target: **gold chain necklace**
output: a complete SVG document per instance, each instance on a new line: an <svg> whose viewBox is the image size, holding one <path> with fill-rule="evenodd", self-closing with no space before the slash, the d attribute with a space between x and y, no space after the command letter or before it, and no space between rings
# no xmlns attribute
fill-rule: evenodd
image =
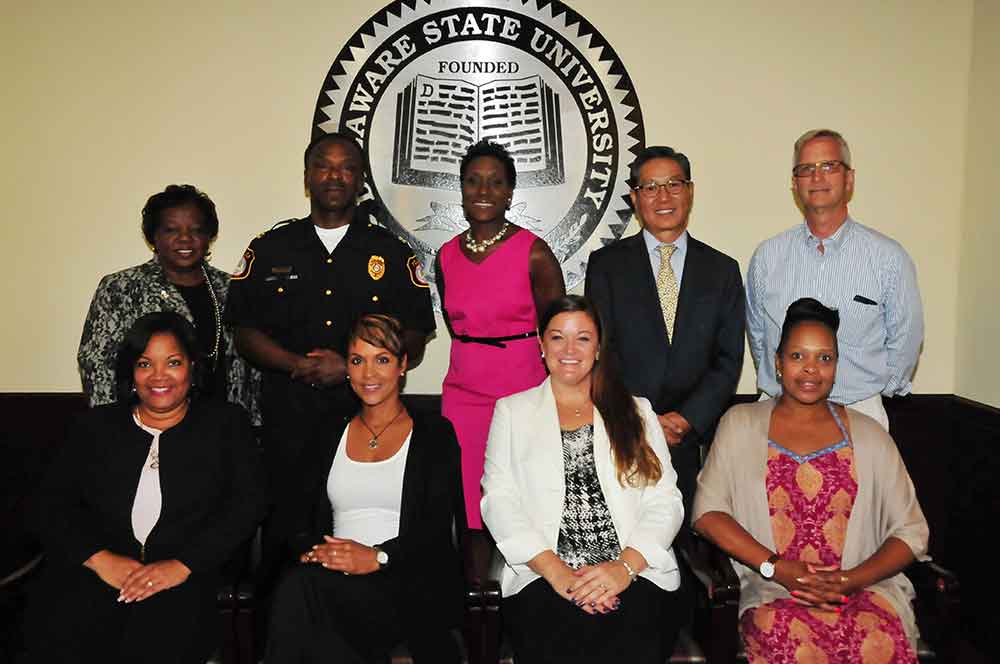
<svg viewBox="0 0 1000 664"><path fill-rule="evenodd" d="M376 449L378 446L378 439L400 416L405 411L405 407L401 407L397 413L387 425L380 431L376 434L364 419L363 415L359 413L358 418L365 428L371 433L372 437L367 446L371 449Z"/></svg>

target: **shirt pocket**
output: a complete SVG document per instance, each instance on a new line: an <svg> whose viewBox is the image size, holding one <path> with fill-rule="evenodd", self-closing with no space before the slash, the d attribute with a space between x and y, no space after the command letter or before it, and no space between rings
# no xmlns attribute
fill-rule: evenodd
<svg viewBox="0 0 1000 664"><path fill-rule="evenodd" d="M304 296L306 291L306 284L299 274L292 272L286 273L273 273L264 279L261 299L267 318L278 328L288 328L300 325L305 321L307 315Z"/></svg>
<svg viewBox="0 0 1000 664"><path fill-rule="evenodd" d="M880 347L884 345L885 337L885 328L882 307L877 297L862 294L862 297L877 303L869 304L852 299L842 305L841 310L841 323L838 338L851 347L862 348L876 346Z"/></svg>

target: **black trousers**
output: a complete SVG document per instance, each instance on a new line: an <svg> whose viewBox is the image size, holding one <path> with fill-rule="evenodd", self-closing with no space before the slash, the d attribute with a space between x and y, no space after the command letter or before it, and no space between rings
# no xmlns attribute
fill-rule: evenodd
<svg viewBox="0 0 1000 664"><path fill-rule="evenodd" d="M78 570L48 570L30 597L26 617L26 662L43 664L93 662L109 663L204 664L221 636L221 623L215 607L216 578L199 579L194 575L180 585L156 594L143 601L125 604L117 602L119 591L102 582L97 575L81 566Z"/></svg>
<svg viewBox="0 0 1000 664"><path fill-rule="evenodd" d="M391 649L401 641L406 641L415 662L433 664L459 663L460 655L457 644L446 627L438 626L419 598L406 598L400 587L400 580L387 571L366 575L349 576L311 564L302 564L289 569L278 584L271 609L267 647L264 660L266 664L321 663L355 664L388 662Z"/></svg>
<svg viewBox="0 0 1000 664"><path fill-rule="evenodd" d="M537 579L513 596L503 599L504 620L511 639L517 664L567 664L621 662L632 664L663 664L673 650L681 620L677 593L665 591L654 584L640 577L619 595L621 603L617 611L606 614L590 615L557 594L544 579Z"/></svg>

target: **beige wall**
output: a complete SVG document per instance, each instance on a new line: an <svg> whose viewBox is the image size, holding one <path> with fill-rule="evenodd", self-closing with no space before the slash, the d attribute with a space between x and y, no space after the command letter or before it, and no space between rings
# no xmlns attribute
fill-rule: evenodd
<svg viewBox="0 0 1000 664"><path fill-rule="evenodd" d="M300 161L320 83L344 41L382 4L331 0L278 5L179 1L167 4L39 2L9 6L0 33L5 91L0 113L4 134L2 247L7 251L0 293L9 305L0 334L0 391L76 391L75 352L86 308L100 275L140 262L148 256L138 229L138 213L146 197L171 182L191 182L207 191L218 204L223 226L213 262L225 268L233 267L248 240L277 219L305 213ZM647 141L674 145L691 156L698 188L691 232L746 264L757 242L799 221L789 189L790 144L805 128L838 127L851 142L858 175L852 214L904 243L916 262L928 315L926 343L916 382L917 392L953 392L956 388L956 334L971 313L956 314L971 50L972 2L846 2L823 8L798 2L729 0L710 3L576 0L571 3L613 44L633 79L644 111ZM441 337L430 345L428 360L410 381L411 392L437 392L447 363L448 341ZM977 56L989 49L975 82L995 81L996 44L986 44L988 28L977 31ZM960 382L976 395L991 377L970 363ZM974 92L973 122L984 128L996 85L989 99ZM969 236L986 228L985 215L978 226L966 226L966 254L979 251ZM753 390L752 365L748 360L740 390ZM985 212L985 200L966 197L966 210ZM977 161L993 167L986 146Z"/></svg>
<svg viewBox="0 0 1000 664"><path fill-rule="evenodd" d="M992 0L977 0L974 11L972 60L970 84L965 184L960 229L960 252L956 349L956 393L1000 408L1000 354L993 345L1000 335L1000 291L997 268L1000 251L1000 217L996 205L997 187L1000 180L998 113L1000 106L1000 4Z"/></svg>

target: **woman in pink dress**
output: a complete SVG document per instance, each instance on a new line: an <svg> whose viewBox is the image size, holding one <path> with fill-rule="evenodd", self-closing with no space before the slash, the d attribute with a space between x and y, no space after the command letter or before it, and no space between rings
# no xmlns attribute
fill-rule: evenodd
<svg viewBox="0 0 1000 664"><path fill-rule="evenodd" d="M789 306L775 360L782 393L777 399L734 407L724 417L698 481L693 518L694 528L737 560L741 582L740 628L749 664L814 662L872 664L915 664L916 628L911 604L912 587L901 571L926 552L928 529L913 486L892 439L873 419L827 400L836 376L838 313L806 297Z"/></svg>
<svg viewBox="0 0 1000 664"><path fill-rule="evenodd" d="M566 294L560 265L545 241L505 219L517 179L514 161L503 146L485 141L471 145L460 165L463 209L470 228L441 246L435 261L435 277L445 320L452 338L450 365L442 387L442 412L454 425L462 451L462 469L468 527L483 528L479 508L486 442L496 399L539 385L546 376L537 339L537 319L552 301Z"/></svg>

